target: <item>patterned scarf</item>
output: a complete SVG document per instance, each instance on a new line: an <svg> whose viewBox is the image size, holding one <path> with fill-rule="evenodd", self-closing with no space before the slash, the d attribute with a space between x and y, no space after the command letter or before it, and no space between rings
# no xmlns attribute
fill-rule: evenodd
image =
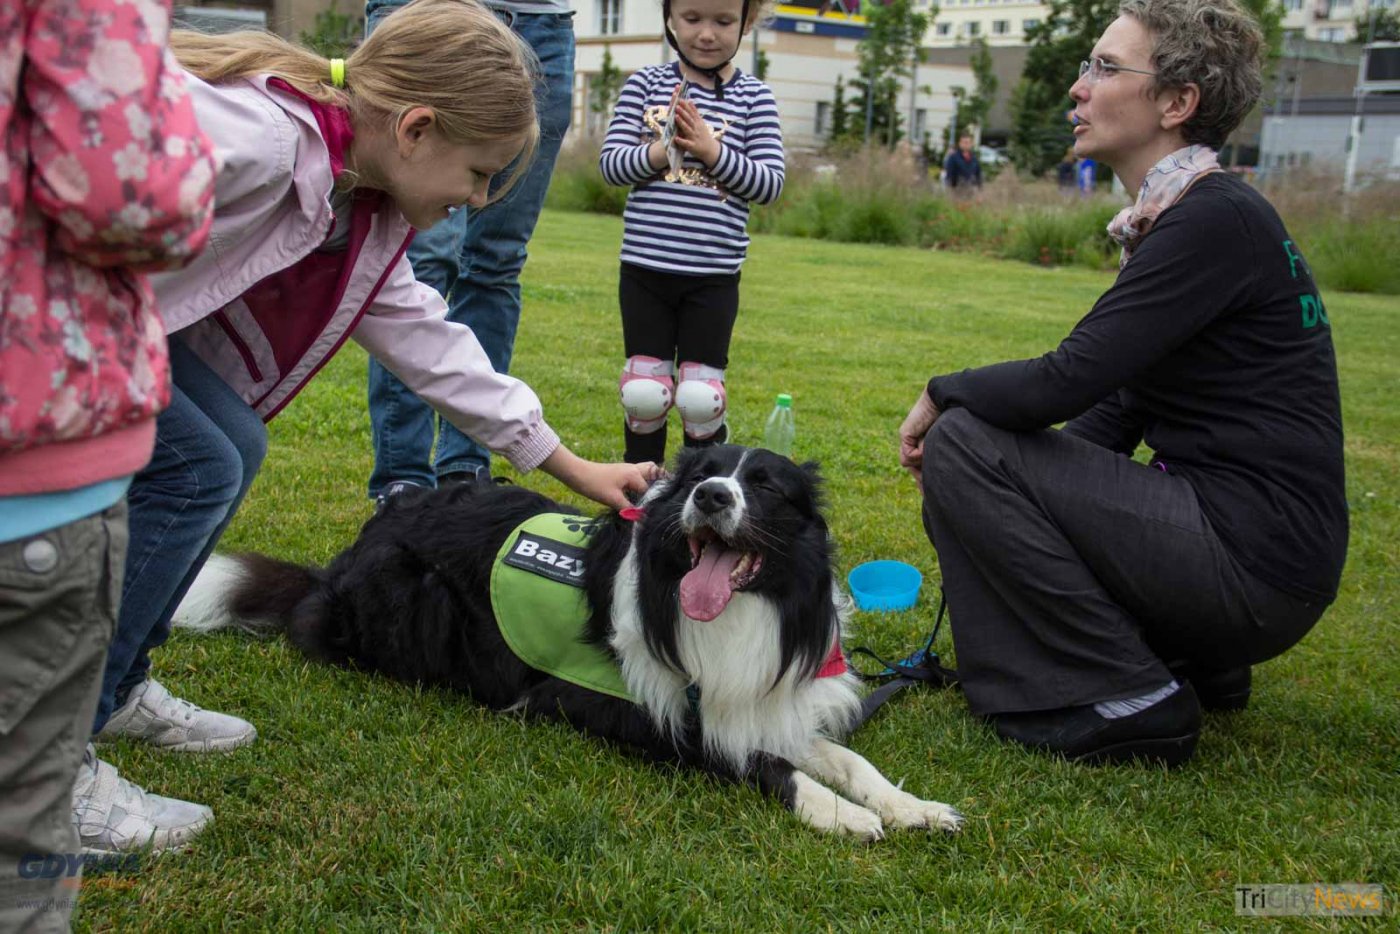
<svg viewBox="0 0 1400 934"><path fill-rule="evenodd" d="M1121 245L1120 269L1124 266L1143 235L1150 230L1159 215L1178 200L1201 176L1220 170L1216 151L1203 145L1195 144L1178 150L1161 159L1146 175L1135 203L1119 212L1106 227L1109 235Z"/></svg>

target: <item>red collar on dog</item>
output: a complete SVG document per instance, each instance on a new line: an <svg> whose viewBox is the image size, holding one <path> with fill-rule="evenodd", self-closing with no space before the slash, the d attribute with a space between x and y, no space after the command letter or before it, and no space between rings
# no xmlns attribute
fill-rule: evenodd
<svg viewBox="0 0 1400 934"><path fill-rule="evenodd" d="M838 638L833 644L831 651L815 677L820 678L838 676L847 672L847 664Z"/></svg>
<svg viewBox="0 0 1400 934"><path fill-rule="evenodd" d="M621 509L618 514L621 518L630 522L635 522L641 519L644 515L644 508L633 506Z"/></svg>

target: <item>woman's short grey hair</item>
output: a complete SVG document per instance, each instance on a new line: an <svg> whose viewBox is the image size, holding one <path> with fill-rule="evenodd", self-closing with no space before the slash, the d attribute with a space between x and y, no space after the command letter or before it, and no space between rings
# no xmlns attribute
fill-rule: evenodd
<svg viewBox="0 0 1400 934"><path fill-rule="evenodd" d="M1123 0L1118 13L1134 18L1150 32L1153 41L1152 62L1157 75L1154 91L1179 88L1194 82L1201 90L1197 112L1181 128L1187 142L1219 149L1257 102L1262 90L1263 34L1255 20L1232 0Z"/></svg>

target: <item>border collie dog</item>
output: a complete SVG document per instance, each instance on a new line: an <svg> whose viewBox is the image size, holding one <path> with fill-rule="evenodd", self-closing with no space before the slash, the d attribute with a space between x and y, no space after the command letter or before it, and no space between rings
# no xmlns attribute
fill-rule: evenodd
<svg viewBox="0 0 1400 934"><path fill-rule="evenodd" d="M964 818L946 804L918 799L893 785L862 757L837 743L861 708L860 682L841 656L840 630L851 603L833 582L831 550L815 465L799 465L769 451L724 445L684 451L673 474L652 486L638 508L573 521L591 533L576 565L550 571L554 577L576 577L582 629L573 642L609 659L627 691L617 697L528 665L513 651L493 608L492 569L526 519L569 510L539 494L514 486L464 485L397 496L365 524L357 541L322 570L254 555L215 556L205 567L176 615L176 625L205 631L227 627L285 631L292 643L313 659L462 691L489 708L562 720L590 735L634 748L650 758L675 762L759 787L814 827L877 840L888 826L958 830ZM568 562L549 551L556 566Z"/></svg>

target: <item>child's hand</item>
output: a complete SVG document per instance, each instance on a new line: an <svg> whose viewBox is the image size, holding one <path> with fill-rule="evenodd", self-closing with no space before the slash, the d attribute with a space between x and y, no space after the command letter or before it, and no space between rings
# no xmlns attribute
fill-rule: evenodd
<svg viewBox="0 0 1400 934"><path fill-rule="evenodd" d="M673 145L701 160L707 169L713 169L721 153L721 143L715 136L713 130L701 115L694 103L688 99L681 99L676 106L676 135Z"/></svg>
<svg viewBox="0 0 1400 934"><path fill-rule="evenodd" d="M625 508L631 505L627 492L644 493L650 484L664 475L664 471L651 461L638 464L591 462L578 457L561 444L540 466L576 492L612 508Z"/></svg>

